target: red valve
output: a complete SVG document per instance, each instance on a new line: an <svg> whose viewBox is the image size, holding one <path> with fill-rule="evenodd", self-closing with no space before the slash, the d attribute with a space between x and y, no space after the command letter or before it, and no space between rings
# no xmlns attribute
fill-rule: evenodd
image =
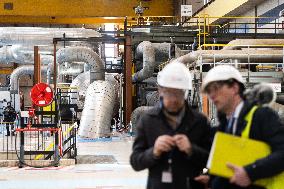
<svg viewBox="0 0 284 189"><path fill-rule="evenodd" d="M30 96L33 103L38 106L42 107L47 106L52 103L53 99L53 92L51 87L45 83L38 83L31 89Z"/></svg>

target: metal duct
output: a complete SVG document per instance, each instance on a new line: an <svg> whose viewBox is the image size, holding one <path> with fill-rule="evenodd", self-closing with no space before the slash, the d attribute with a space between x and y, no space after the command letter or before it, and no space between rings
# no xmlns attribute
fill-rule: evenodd
<svg viewBox="0 0 284 189"><path fill-rule="evenodd" d="M159 95L158 91L152 91L154 92L150 92L146 94L147 107L148 106L155 106L159 101Z"/></svg>
<svg viewBox="0 0 284 189"><path fill-rule="evenodd" d="M69 75L76 76L83 72L84 70L84 63L75 62L77 63L72 62L74 63L69 63L65 65L61 64L61 66L59 66L59 71L60 75Z"/></svg>
<svg viewBox="0 0 284 189"><path fill-rule="evenodd" d="M188 54L178 58L173 61L179 61L183 63L191 63L199 59L200 60L202 61L203 60L208 59L215 60L215 62L220 61L224 59L229 59L248 60L248 56L250 60L250 62L262 61L260 62L269 61L278 61L283 59L283 51L281 50L263 50L257 49L259 50L251 49L245 49L241 50L202 50L194 51ZM202 57L202 59L202 60L201 60L200 57Z"/></svg>
<svg viewBox="0 0 284 189"><path fill-rule="evenodd" d="M90 81L92 82L96 80L105 80L104 64L102 60L98 55L97 53L90 49L85 47L69 47L67 48L63 48L58 50L57 53L57 58L58 64L61 64L65 62L84 62L90 65L91 80Z"/></svg>
<svg viewBox="0 0 284 189"><path fill-rule="evenodd" d="M116 91L117 91L112 83L108 81L95 80L89 87L88 86L85 103L80 123L80 127L79 134L81 137L92 138L105 137L110 135L110 130L111 122L113 115L113 110L115 102L117 98Z"/></svg>
<svg viewBox="0 0 284 189"><path fill-rule="evenodd" d="M142 81L152 76L154 71L155 66L157 66L161 63L168 61L169 57L169 55L170 43L152 43L148 41L143 41L137 46L136 53L136 59L143 59L143 66L141 70L137 72L131 77L134 82L138 81ZM178 56L184 53L180 49L176 47L175 52L176 56Z"/></svg>
<svg viewBox="0 0 284 189"><path fill-rule="evenodd" d="M34 65L26 65L19 67L14 70L13 71L10 77L10 90L20 91L17 89L19 89L19 85L18 81L20 76L25 75L33 75L34 73ZM41 66L41 71L43 75L46 74L47 68L49 66Z"/></svg>
<svg viewBox="0 0 284 189"><path fill-rule="evenodd" d="M77 94L71 93L71 103L73 104L77 104L79 109L83 109L84 105L87 88L89 87L90 83L90 72L85 72L80 74L72 81L72 82L70 86L72 88L78 88L75 90L71 90L74 91L72 92L77 91L79 96L78 97L80 99L77 99Z"/></svg>
<svg viewBox="0 0 284 189"><path fill-rule="evenodd" d="M62 38L64 34L65 36L66 37L71 37L75 38L86 37L101 37L101 34L96 31L91 29L77 28L51 28L29 27L3 27L1 28L0 29L0 45L10 45L21 44L26 46L45 45L52 45L53 43L53 38Z"/></svg>
<svg viewBox="0 0 284 189"><path fill-rule="evenodd" d="M32 53L28 53L24 51L21 50L22 47L18 45L14 45L16 46L5 46L1 48L0 49L0 62L3 63L8 63L12 62L24 64L33 64L34 60L34 54ZM41 55L41 63L46 65L53 61L53 56L49 55Z"/></svg>
<svg viewBox="0 0 284 189"><path fill-rule="evenodd" d="M249 46L250 47L255 47L264 48L266 44L267 45L283 45L284 43L284 39L238 39L231 41L227 44L229 46L226 46L222 49L225 50L229 50L245 48Z"/></svg>
<svg viewBox="0 0 284 189"><path fill-rule="evenodd" d="M131 116L131 120L132 132L135 134L137 130L137 123L141 116L142 115L147 111L152 108L154 107L152 106L141 106L137 108L132 112Z"/></svg>
<svg viewBox="0 0 284 189"><path fill-rule="evenodd" d="M14 90L18 91L19 86L18 81L19 77L22 75L33 75L34 73L34 65L24 65L19 67L14 70L13 71L10 77L10 90ZM47 83L50 84L50 81L51 73L53 73L53 63L49 63L47 67L46 65L41 66L41 69L42 75L47 75Z"/></svg>
<svg viewBox="0 0 284 189"><path fill-rule="evenodd" d="M143 81L143 80L148 78L151 77L154 71L155 65L155 52L154 47L153 47L151 42L145 41L144 41L138 45L137 48L137 53L138 55L142 53L143 55L143 68L139 71L135 73L132 77L132 81L134 82L139 81Z"/></svg>
<svg viewBox="0 0 284 189"><path fill-rule="evenodd" d="M72 92L70 96L72 105L73 104L77 104L77 105L79 109L83 109L87 90L90 85L90 72L86 72L79 74L72 82L70 86L72 88L76 88L76 90L70 90L74 92L77 91L79 96L76 95L78 94L73 93ZM117 74L110 73L106 73L105 75L106 79L104 80L111 82L114 86L116 90L116 94L117 98L116 103L114 106L114 114L116 114L118 110L118 95L119 87L117 81L114 77Z"/></svg>

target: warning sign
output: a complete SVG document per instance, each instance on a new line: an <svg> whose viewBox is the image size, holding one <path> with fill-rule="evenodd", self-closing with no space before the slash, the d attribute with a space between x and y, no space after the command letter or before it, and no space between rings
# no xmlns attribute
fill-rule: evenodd
<svg viewBox="0 0 284 189"><path fill-rule="evenodd" d="M192 16L192 5L181 5L181 16Z"/></svg>

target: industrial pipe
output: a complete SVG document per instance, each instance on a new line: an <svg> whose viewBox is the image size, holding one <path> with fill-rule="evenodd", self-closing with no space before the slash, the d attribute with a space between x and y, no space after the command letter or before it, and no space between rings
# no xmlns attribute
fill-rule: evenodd
<svg viewBox="0 0 284 189"><path fill-rule="evenodd" d="M132 132L135 133L136 133L137 129L137 123L141 116L142 115L147 111L151 109L152 108L154 107L152 106L141 106L137 108L132 112L131 116L131 120Z"/></svg>
<svg viewBox="0 0 284 189"><path fill-rule="evenodd" d="M278 44L279 45L281 45L277 48L282 48L284 47L280 47L284 44L284 39L236 39L231 41L222 49L225 50L231 50L244 48L251 47L265 48L266 46L271 48L271 45L276 45L276 48Z"/></svg>
<svg viewBox="0 0 284 189"><path fill-rule="evenodd" d="M165 62L169 60L170 48L171 43L152 43L148 41L143 41L137 46L136 53L136 59L143 59L143 65L142 69L135 73L132 77L132 81L134 82L138 81L142 81L152 76L154 71L154 68L160 64ZM175 57L183 55L188 51L183 51L176 47L175 48Z"/></svg>
<svg viewBox="0 0 284 189"><path fill-rule="evenodd" d="M80 123L79 136L89 138L94 138L110 136L110 131L111 121L113 116L114 110L114 105L117 104L117 92L118 90L112 82L108 81L96 80L88 87L83 111L82 114Z"/></svg>
<svg viewBox="0 0 284 189"><path fill-rule="evenodd" d="M269 61L278 61L283 59L283 51L281 50L263 50L257 49L259 50L253 49L244 49L242 50L202 50L194 51L186 55L180 57L174 60L174 61L178 61L186 64L187 63L191 63L199 59L199 61L202 56L202 60L205 59L209 59L217 61L220 61L226 59L248 60L248 56L250 60L250 62L262 61L260 62Z"/></svg>
<svg viewBox="0 0 284 189"><path fill-rule="evenodd" d="M97 53L90 49L85 47L69 47L67 48L62 48L57 51L57 60L59 65L65 62L84 62L90 65L90 81L92 82L96 80L104 80L105 78L104 64L102 60L98 55Z"/></svg>
<svg viewBox="0 0 284 189"><path fill-rule="evenodd" d="M101 35L100 33L96 31L91 29L77 28L50 28L30 27L4 27L0 28L0 45L4 46L7 45L15 45L19 44L27 46L46 45L52 45L53 43L53 38L61 38L64 36L69 38L92 37L100 37Z"/></svg>
<svg viewBox="0 0 284 189"><path fill-rule="evenodd" d="M33 75L34 73L34 66L32 65L24 65L19 67L14 70L13 71L10 77L10 90L11 90L19 91L19 85L18 81L20 76L25 75ZM49 66L44 65L46 66L42 66L41 69L42 74L46 74L47 68Z"/></svg>

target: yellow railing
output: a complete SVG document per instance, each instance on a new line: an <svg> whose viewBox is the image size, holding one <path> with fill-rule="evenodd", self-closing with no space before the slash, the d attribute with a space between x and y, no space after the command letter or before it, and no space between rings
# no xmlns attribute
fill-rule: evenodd
<svg viewBox="0 0 284 189"><path fill-rule="evenodd" d="M266 18L279 19L276 17L264 17L244 16L229 16L223 17L213 16L209 16L208 14L204 14L197 17L192 17L189 21L197 20L198 32L197 36L198 40L198 44L199 50L207 46L206 41L208 41L206 38L210 36L210 29L214 27L217 28L223 28L231 24L240 24L242 23L232 22L228 21L231 19L254 19L254 20ZM226 23L222 25L220 24L210 24L210 19L216 19L222 19L226 20ZM194 26L192 23L197 23L195 22L190 22L191 24L189 25ZM275 24L273 23L266 23L269 24ZM250 29L254 29L252 28L247 28ZM254 23L249 23L252 24Z"/></svg>

